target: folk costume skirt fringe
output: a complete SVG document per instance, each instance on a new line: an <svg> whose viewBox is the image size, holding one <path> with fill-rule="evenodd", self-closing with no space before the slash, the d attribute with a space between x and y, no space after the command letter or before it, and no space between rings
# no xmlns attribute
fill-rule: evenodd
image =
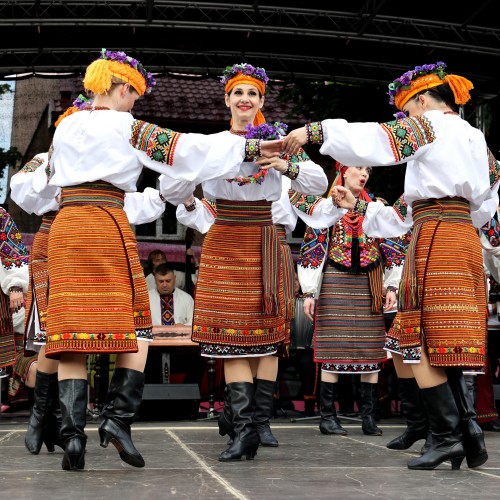
<svg viewBox="0 0 500 500"><path fill-rule="evenodd" d="M32 364L37 361L38 355L32 352L27 354L24 351L24 334L15 332L16 350L16 360L12 369L12 375L9 380L9 385L8 394L12 397L16 396L22 388L23 388Z"/></svg>
<svg viewBox="0 0 500 500"><path fill-rule="evenodd" d="M39 350L40 346L46 344L46 325L47 309L48 287L48 244L50 227L57 213L54 210L43 215L41 226L35 236L30 250L29 263L29 280L26 300L24 328L25 335L24 342L25 355L28 356Z"/></svg>
<svg viewBox="0 0 500 500"><path fill-rule="evenodd" d="M384 350L385 324L382 311L376 313L372 311L372 292L368 273L355 274L340 270L328 264L324 273L318 301L316 305L314 340L314 362L323 362L322 370L338 373L367 373L380 371L382 362L386 360L387 356Z"/></svg>
<svg viewBox="0 0 500 500"><path fill-rule="evenodd" d="M283 284L284 271L281 262L280 245L276 229L272 222L271 203L266 201L246 202L217 200L217 217L204 239L196 291L192 340L200 343L201 355L223 357L268 355L275 353L280 345L287 340Z"/></svg>
<svg viewBox="0 0 500 500"><path fill-rule="evenodd" d="M295 278L294 269L294 263L292 253L289 245L286 239L286 231L284 226L280 224L275 224L280 243L281 257L281 264L283 268L284 298L285 312L284 310L287 335L285 342L287 346L290 342L290 332L291 322L294 316L295 304L294 282Z"/></svg>
<svg viewBox="0 0 500 500"><path fill-rule="evenodd" d="M57 359L61 353L70 352L95 353L115 353L138 352L137 338L152 339L152 326L146 282L139 258L136 241L123 208L124 192L105 182L95 182L62 189L60 209L51 226L48 251L50 284L50 298L48 303L46 356Z"/></svg>
<svg viewBox="0 0 500 500"><path fill-rule="evenodd" d="M412 205L414 224L412 239L407 255L401 283L399 310L387 335L385 349L402 354L404 362L420 362L422 348L426 349L431 366L442 367L459 367L476 371L484 370L486 351L487 319L487 303L482 261L482 252L479 237L471 221L469 202L460 198L447 198L435 200L420 200ZM407 297L418 299L405 304L401 297L406 291Z"/></svg>

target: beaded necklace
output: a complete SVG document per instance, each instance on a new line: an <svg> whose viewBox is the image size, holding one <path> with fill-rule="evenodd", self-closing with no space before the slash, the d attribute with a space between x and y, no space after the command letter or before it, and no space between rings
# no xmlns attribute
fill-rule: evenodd
<svg viewBox="0 0 500 500"><path fill-rule="evenodd" d="M236 182L238 186L243 186L249 184L260 184L264 181L265 177L268 173L268 170L259 170L259 172L255 174L248 176L241 176L225 180L230 183ZM241 136L245 137L248 133L245 131L235 130L231 127L230 133Z"/></svg>

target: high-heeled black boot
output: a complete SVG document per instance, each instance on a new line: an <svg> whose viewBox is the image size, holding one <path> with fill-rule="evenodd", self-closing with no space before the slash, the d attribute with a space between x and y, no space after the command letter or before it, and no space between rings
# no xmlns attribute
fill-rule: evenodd
<svg viewBox="0 0 500 500"><path fill-rule="evenodd" d="M144 373L139 371L125 368L115 368L105 404L101 413L103 420L99 427L100 446L106 448L110 442L115 446L122 460L130 465L137 467L144 467L145 461L134 445L131 438L131 425L135 419L141 403L144 386Z"/></svg>
<svg viewBox="0 0 500 500"><path fill-rule="evenodd" d="M59 432L60 424L56 429L53 425L55 408L58 404L58 388L57 373L49 374L37 370L35 386L33 393L33 404L27 431L25 437L25 445L29 452L33 454L39 454L44 441L49 452L53 452L56 444L64 448Z"/></svg>
<svg viewBox="0 0 500 500"><path fill-rule="evenodd" d="M452 465L452 470L458 470L465 456L465 450L461 438L459 413L449 384L447 382L431 388L421 389L421 395L425 410L428 417L430 427L432 434L432 441L428 450L421 456L408 462L408 468L418 470L431 470L435 468L445 461L450 460Z"/></svg>
<svg viewBox="0 0 500 500"><path fill-rule="evenodd" d="M328 382L321 381L320 386L320 414L321 418L319 428L322 434L331 435L333 434L338 435L347 435L347 430L342 427L338 418L335 404L337 384Z"/></svg>
<svg viewBox="0 0 500 500"><path fill-rule="evenodd" d="M477 422L477 416L472 398L467 386L465 378L460 368L452 368L446 370L448 377L448 382L451 388L460 415L462 436L465 449L467 465L470 469L482 465L488 460L488 456L485 444L483 431Z"/></svg>
<svg viewBox="0 0 500 500"><path fill-rule="evenodd" d="M254 419L255 428L258 434L261 445L267 447L278 447L279 445L278 441L272 433L270 426L270 419L273 413L274 403L274 398L275 382L262 379L256 379L255 382L254 404L255 402Z"/></svg>
<svg viewBox="0 0 500 500"><path fill-rule="evenodd" d="M61 436L65 445L65 451L62 462L62 470L69 470L84 469L85 463L85 450L87 437L84 431L86 424L87 402L87 379L67 379L59 382L59 397L62 421L61 430Z"/></svg>
<svg viewBox="0 0 500 500"><path fill-rule="evenodd" d="M375 422L375 410L378 399L378 384L364 382L360 382L361 407L362 425L362 430L364 434L377 436L382 435L382 430L378 428Z"/></svg>
<svg viewBox="0 0 500 500"><path fill-rule="evenodd" d="M424 411L423 405L421 401L420 390L414 378L398 378L399 396L401 403L401 413L406 421L407 427L403 433L386 444L386 448L397 450L405 450L411 447L417 441L423 439L427 439L428 427L427 417Z"/></svg>
<svg viewBox="0 0 500 500"><path fill-rule="evenodd" d="M231 441L233 440L236 434L233 427L231 406L230 397L230 392L227 384L224 390L224 403L223 412L220 414L218 419L219 435L223 436L228 435Z"/></svg>
<svg viewBox="0 0 500 500"><path fill-rule="evenodd" d="M256 454L260 441L253 422L253 406L254 388L253 383L247 382L232 382L227 385L230 392L229 397L233 415L233 423L235 434L235 438L229 448L220 454L219 461L227 461L238 460L245 456L247 460L252 460Z"/></svg>

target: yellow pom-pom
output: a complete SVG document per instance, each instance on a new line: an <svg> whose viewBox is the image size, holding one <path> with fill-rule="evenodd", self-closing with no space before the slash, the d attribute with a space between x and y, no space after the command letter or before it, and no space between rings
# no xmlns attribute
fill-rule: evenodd
<svg viewBox="0 0 500 500"><path fill-rule="evenodd" d="M112 75L109 67L111 61L104 59L97 59L88 66L85 75L83 82L84 84L84 88L96 94L103 94L111 88L112 82Z"/></svg>

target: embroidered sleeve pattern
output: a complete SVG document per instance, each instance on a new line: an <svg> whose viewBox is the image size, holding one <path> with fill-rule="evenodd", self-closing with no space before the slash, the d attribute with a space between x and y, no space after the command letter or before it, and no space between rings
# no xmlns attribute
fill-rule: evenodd
<svg viewBox="0 0 500 500"><path fill-rule="evenodd" d="M19 268L25 265L28 265L28 259L29 257L27 249L22 240L21 234L13 220L10 216L4 209L0 207L0 258L3 268L8 270L14 268Z"/></svg>
<svg viewBox="0 0 500 500"><path fill-rule="evenodd" d="M490 185L491 187L499 180L500 176L500 162L495 158L493 154L489 148L488 149L488 159L489 167Z"/></svg>
<svg viewBox="0 0 500 500"><path fill-rule="evenodd" d="M318 204L323 198L321 196L309 195L304 195L301 193L294 190L288 190L289 198L290 202L294 207L308 215L312 215L315 208Z"/></svg>
<svg viewBox="0 0 500 500"><path fill-rule="evenodd" d="M409 117L404 119L380 124L384 131L387 135L390 142L390 145L395 161L400 161L411 156L421 147L435 141L435 133L429 120L422 116L418 117Z"/></svg>
<svg viewBox="0 0 500 500"><path fill-rule="evenodd" d="M165 128L139 120L135 120L132 126L132 133L130 141L131 145L136 149L146 152L152 160L172 166L173 164L175 149L182 134Z"/></svg>
<svg viewBox="0 0 500 500"><path fill-rule="evenodd" d="M39 157L35 156L22 167L19 172L24 173L29 173L33 172L39 167L43 164L43 160Z"/></svg>
<svg viewBox="0 0 500 500"><path fill-rule="evenodd" d="M379 242L379 246L381 254L383 259L384 265L386 269L390 269L396 266L400 266L403 264L406 253L407 245L407 240L403 237L398 238L382 239Z"/></svg>
<svg viewBox="0 0 500 500"><path fill-rule="evenodd" d="M217 212L216 200L212 199L203 198L201 201L202 203L211 214L214 218L216 218Z"/></svg>
<svg viewBox="0 0 500 500"><path fill-rule="evenodd" d="M302 244L299 253L298 264L304 268L310 268L314 269L319 267L323 262L327 254L328 241L329 241L328 235L329 229L327 228L317 229L307 226Z"/></svg>
<svg viewBox="0 0 500 500"><path fill-rule="evenodd" d="M406 219L408 212L408 206L404 199L404 195L401 195L399 199L394 203L393 208L400 219L400 220L404 221Z"/></svg>

